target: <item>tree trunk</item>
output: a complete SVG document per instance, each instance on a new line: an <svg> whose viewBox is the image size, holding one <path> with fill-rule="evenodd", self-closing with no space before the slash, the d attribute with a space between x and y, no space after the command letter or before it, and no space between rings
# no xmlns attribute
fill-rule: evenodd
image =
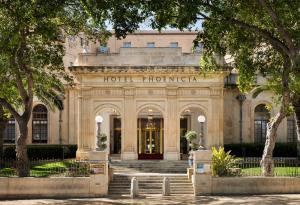
<svg viewBox="0 0 300 205"><path fill-rule="evenodd" d="M296 126L297 136L297 158L300 159L300 102L294 102L293 105L295 110L294 117Z"/></svg>
<svg viewBox="0 0 300 205"><path fill-rule="evenodd" d="M20 177L25 177L29 175L29 170L30 172L28 161L27 150L27 146L26 141L28 133L28 129L27 125L28 121L22 120L18 122L20 131L20 135L18 139L17 138L16 149L17 167L17 175Z"/></svg>
<svg viewBox="0 0 300 205"><path fill-rule="evenodd" d="M274 163L272 158L273 156L273 151L275 146L277 135L277 130L279 125L284 118L285 116L286 115L282 112L280 112L268 123L267 128L266 140L262 158L261 162L262 174L264 176L274 176Z"/></svg>

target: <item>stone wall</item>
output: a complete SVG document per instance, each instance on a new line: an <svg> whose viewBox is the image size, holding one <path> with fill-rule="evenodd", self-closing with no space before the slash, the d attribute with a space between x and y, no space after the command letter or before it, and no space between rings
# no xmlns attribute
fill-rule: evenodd
<svg viewBox="0 0 300 205"><path fill-rule="evenodd" d="M300 193L300 178L292 177L213 177L212 182L211 193L216 195L237 194L289 194Z"/></svg>
<svg viewBox="0 0 300 205"><path fill-rule="evenodd" d="M44 178L35 178L31 177L25 178L14 178L0 177L0 199L23 198L25 199L30 198L68 198L75 197L79 198L84 197L98 197L107 195L107 190L108 184L107 180L98 177L98 176L93 175L90 177L66 177Z"/></svg>

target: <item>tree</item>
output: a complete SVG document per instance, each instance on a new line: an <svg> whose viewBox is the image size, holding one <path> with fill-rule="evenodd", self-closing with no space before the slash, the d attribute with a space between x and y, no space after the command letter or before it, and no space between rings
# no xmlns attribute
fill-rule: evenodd
<svg viewBox="0 0 300 205"><path fill-rule="evenodd" d="M28 124L32 111L33 97L35 96L49 105L57 105L57 96L63 95L65 85L72 84L72 79L65 70L62 59L64 55L64 40L66 35L76 35L82 32L89 38L101 41L105 40L110 34L106 30L107 22L111 23L115 29L116 36L124 36L127 32L131 32L136 29L137 24L132 23L131 18L136 18L140 22L144 16L136 15L140 11L125 6L126 0L122 3L116 0L112 1L106 0L97 1L98 8L92 7L96 1L82 0L53 0L49 1L35 0L0 0L0 105L10 112L15 119L19 127L20 133L16 141L17 174L22 177L29 175L26 140L28 136Z"/></svg>
<svg viewBox="0 0 300 205"><path fill-rule="evenodd" d="M266 141L261 163L264 176L273 176L273 170L274 164L272 158L273 150L275 145L277 128L283 119L292 112L292 100L299 91L295 84L299 82L300 66L300 30L299 26L300 12L300 1L279 1L257 0L253 1L235 0L217 0L213 1L209 0L186 0L182 1L176 0L153 0L146 2L144 6L149 14L153 28L161 29L167 26L175 27L181 29L190 29L198 20L203 21L203 31L199 32L196 42L203 42L206 56L211 56L215 53L219 53L225 55L227 53L231 54L235 60L235 65L239 71L239 88L243 91L248 91L253 88L254 84L255 76L259 73L263 74L268 81L268 86L276 95L279 106L279 112L268 122Z"/></svg>

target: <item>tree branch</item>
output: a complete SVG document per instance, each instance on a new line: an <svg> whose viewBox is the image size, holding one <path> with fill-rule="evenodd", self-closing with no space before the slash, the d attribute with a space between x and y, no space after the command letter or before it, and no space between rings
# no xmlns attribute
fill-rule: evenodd
<svg viewBox="0 0 300 205"><path fill-rule="evenodd" d="M263 37L270 42L273 47L280 51L282 54L290 56L290 52L287 46L279 39L273 36L270 32L266 30L253 25L251 25L247 23L240 20L235 19L231 17L226 16L223 11L219 8L209 3L209 1L205 2L207 3L203 3L200 5L207 7L212 10L219 14L219 15L221 19L214 19L216 20L223 21L221 20L226 21L240 27L241 28L257 33L261 36ZM211 17L207 17L206 15L206 17L208 20L212 18ZM199 14L200 15L203 17L205 17L203 15Z"/></svg>
<svg viewBox="0 0 300 205"><path fill-rule="evenodd" d="M16 120L19 120L21 116L19 114L13 107L13 106L4 99L2 98L0 98L0 104L4 107L13 115Z"/></svg>
<svg viewBox="0 0 300 205"><path fill-rule="evenodd" d="M267 4L265 0L258 0L261 6L265 8L266 9L274 24L277 28L279 33L284 40L287 44L288 48L295 54L295 47L288 33L284 28L280 21L279 20L277 15L270 5Z"/></svg>
<svg viewBox="0 0 300 205"><path fill-rule="evenodd" d="M16 83L18 90L19 93L22 98L24 105L26 102L26 100L28 97L27 93L24 87L23 83L21 79L20 74L17 70L15 76Z"/></svg>
<svg viewBox="0 0 300 205"><path fill-rule="evenodd" d="M259 34L270 42L273 47L280 51L282 54L290 56L289 54L290 54L288 47L282 42L277 38L275 37L269 32L256 26L251 25L246 23L245 22L234 19L228 19L228 21L240 27Z"/></svg>

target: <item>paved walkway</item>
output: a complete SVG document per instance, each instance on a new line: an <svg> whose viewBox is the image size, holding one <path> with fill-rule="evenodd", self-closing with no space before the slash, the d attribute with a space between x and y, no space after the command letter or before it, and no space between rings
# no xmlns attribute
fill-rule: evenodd
<svg viewBox="0 0 300 205"><path fill-rule="evenodd" d="M158 196L153 196L145 198L134 199L134 200L126 198L106 198L84 199L73 199L57 200L49 199L27 200L0 201L0 204L7 205L49 205L47 204L56 205L60 204L65 205L96 205L107 204L111 205L132 204L152 204L161 205L168 204L172 205L187 204L199 204L212 205L210 204L219 205L243 205L241 204L250 205L254 204L261 205L300 205L300 194L296 195L271 195L249 196L205 196L201 197L185 196L187 197L177 196L164 197Z"/></svg>

